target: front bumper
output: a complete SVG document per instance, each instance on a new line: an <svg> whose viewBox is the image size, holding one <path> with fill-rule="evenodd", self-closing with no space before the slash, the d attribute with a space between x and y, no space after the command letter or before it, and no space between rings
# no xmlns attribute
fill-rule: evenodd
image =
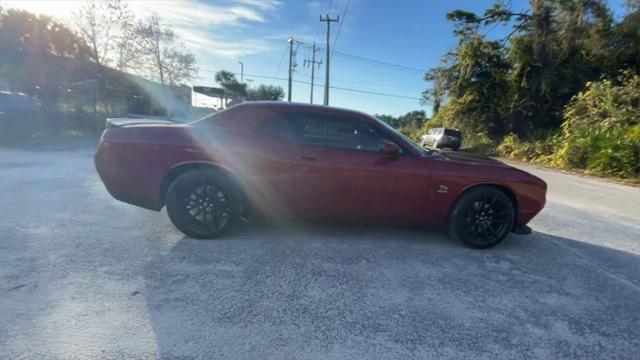
<svg viewBox="0 0 640 360"><path fill-rule="evenodd" d="M534 231L527 225L519 225L521 226L517 226L511 231L514 233L520 235L528 235L532 233Z"/></svg>

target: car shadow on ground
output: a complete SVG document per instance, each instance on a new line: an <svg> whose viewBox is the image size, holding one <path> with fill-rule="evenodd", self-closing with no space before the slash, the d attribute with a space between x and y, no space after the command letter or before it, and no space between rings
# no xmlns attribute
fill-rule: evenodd
<svg viewBox="0 0 640 360"><path fill-rule="evenodd" d="M222 239L206 241L183 238L164 256L150 262L144 272L146 286L143 290L159 354L162 358L404 358L605 358L628 357L640 346L640 313L636 310L640 300L640 256L544 233L525 236L510 235L503 244L488 250L472 250L450 240L442 233L417 229L290 223L278 226L255 225L244 227Z"/></svg>

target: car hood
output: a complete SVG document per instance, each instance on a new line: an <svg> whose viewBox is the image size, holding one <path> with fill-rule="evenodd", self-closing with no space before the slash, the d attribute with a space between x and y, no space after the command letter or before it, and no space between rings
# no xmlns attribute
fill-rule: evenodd
<svg viewBox="0 0 640 360"><path fill-rule="evenodd" d="M501 161L486 155L467 152L461 151L440 151L440 155L450 160L458 162L473 164L479 164L496 165L509 166Z"/></svg>

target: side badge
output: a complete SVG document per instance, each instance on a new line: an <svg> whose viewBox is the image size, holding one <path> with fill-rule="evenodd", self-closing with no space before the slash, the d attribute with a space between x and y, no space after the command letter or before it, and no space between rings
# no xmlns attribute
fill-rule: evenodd
<svg viewBox="0 0 640 360"><path fill-rule="evenodd" d="M437 192L440 193L447 193L448 191L448 187L443 185L439 185Z"/></svg>

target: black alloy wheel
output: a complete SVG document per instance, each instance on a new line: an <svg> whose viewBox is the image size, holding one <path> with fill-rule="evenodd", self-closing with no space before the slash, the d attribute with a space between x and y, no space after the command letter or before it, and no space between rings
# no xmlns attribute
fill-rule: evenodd
<svg viewBox="0 0 640 360"><path fill-rule="evenodd" d="M228 178L210 170L193 170L179 176L170 186L166 198L167 211L171 220L178 229L187 235L196 238L215 238L229 230L237 221L240 217L241 211L241 199L236 187Z"/></svg>
<svg viewBox="0 0 640 360"><path fill-rule="evenodd" d="M449 217L449 232L452 237L476 248L488 248L501 242L511 231L513 227L515 216L514 206L508 196L499 189L488 186L481 186L469 190L463 194L453 207Z"/></svg>

